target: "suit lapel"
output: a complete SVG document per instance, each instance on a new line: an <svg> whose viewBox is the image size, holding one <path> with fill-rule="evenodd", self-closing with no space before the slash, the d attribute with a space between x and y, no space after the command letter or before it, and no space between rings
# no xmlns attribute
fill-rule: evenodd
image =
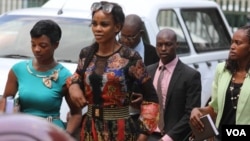
<svg viewBox="0 0 250 141"><path fill-rule="evenodd" d="M170 79L170 80L167 93L166 95L167 95L165 103L165 109L166 107L168 104L168 103L170 100L173 94L173 91L177 82L177 81L179 78L181 74L181 70L183 69L181 69L183 65L181 61L179 60L178 60L177 64L174 70L171 78Z"/></svg>
<svg viewBox="0 0 250 141"><path fill-rule="evenodd" d="M218 82L217 92L218 106L219 108L224 109L225 100L228 87L230 83L232 77L231 73L227 72L229 71L225 72L222 72L224 67L225 66L221 66L222 68L220 69L222 69L219 75L219 78L217 79L221 79Z"/></svg>
<svg viewBox="0 0 250 141"><path fill-rule="evenodd" d="M247 107L245 106L250 106L246 104L249 103L245 101L248 101L250 93L250 86L249 88L250 84L250 77L248 76L247 76L244 81L243 85L241 89L240 95L237 106L237 109L243 109ZM239 111L239 113L236 118L240 116L242 113L240 112L244 110L237 110L238 113Z"/></svg>
<svg viewBox="0 0 250 141"><path fill-rule="evenodd" d="M158 66L159 64L160 63L156 63L154 64L149 68L147 69L149 70L147 70L150 76L151 76L152 82L154 81L154 77Z"/></svg>

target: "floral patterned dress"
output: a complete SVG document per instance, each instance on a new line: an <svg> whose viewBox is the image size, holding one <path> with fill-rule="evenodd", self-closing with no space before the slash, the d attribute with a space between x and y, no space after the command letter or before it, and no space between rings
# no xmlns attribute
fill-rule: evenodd
<svg viewBox="0 0 250 141"><path fill-rule="evenodd" d="M81 84L84 88L86 100L89 102L87 114L83 115L82 126L80 137L80 141L135 141L140 133L149 134L157 127L159 112L158 98L151 79L145 69L145 67L139 54L133 50L127 47L121 46L119 50L108 56L99 56L95 54L92 57L85 71L83 71L83 68L86 58L93 47L82 48L77 69L73 76L68 81L68 83L72 83L72 81L76 81ZM139 118L139 123L135 123L133 119L129 116L128 107L131 101L132 85L136 82L141 89L143 96L143 101L141 105L141 114Z"/></svg>

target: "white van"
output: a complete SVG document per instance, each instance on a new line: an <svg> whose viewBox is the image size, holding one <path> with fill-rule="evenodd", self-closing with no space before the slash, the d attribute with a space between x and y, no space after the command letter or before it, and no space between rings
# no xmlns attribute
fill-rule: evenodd
<svg viewBox="0 0 250 141"><path fill-rule="evenodd" d="M206 0L155 0L151 1L139 0L108 0L120 4L123 8L126 14L138 14L143 19L145 26L145 31L144 40L152 45L156 45L156 35L159 30L163 28L172 28L177 34L179 43L178 54L183 62L200 71L202 76L202 98L201 102L203 107L209 98L211 93L211 86L216 65L227 58L231 40L232 33L225 17L217 2ZM42 6L45 7L56 7L61 8L62 12L65 9L79 9L90 10L91 4L94 2L98 2L98 0L51 0Z"/></svg>
<svg viewBox="0 0 250 141"><path fill-rule="evenodd" d="M205 105L211 94L211 88L215 67L217 63L226 59L228 55L232 34L223 13L217 4L213 1L201 0L156 0L152 1L138 0L111 0L120 4L123 8L126 14L138 14L143 19L145 26L145 31L144 40L155 46L156 40L156 35L159 30L166 27L174 29L178 36L179 45L178 54L182 61L195 68L201 72L202 78L202 105ZM2 14L0 17L0 63L0 95L3 94L8 73L12 65L21 60L30 59L33 55L30 48L30 41L29 32L34 23L41 19L52 19L59 23L62 28L63 35L58 49L55 55L56 59L68 68L74 73L79 52L81 48L90 44L94 38L89 26L91 22L91 14L90 7L93 2L98 0L49 0L46 4L39 8L30 8L17 10ZM62 120L66 121L66 114L69 110L64 100L61 109L61 116Z"/></svg>

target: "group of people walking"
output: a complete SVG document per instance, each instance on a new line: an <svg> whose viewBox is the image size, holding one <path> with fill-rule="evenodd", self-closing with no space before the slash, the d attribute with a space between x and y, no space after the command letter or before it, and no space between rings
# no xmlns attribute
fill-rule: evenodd
<svg viewBox="0 0 250 141"><path fill-rule="evenodd" d="M30 31L31 43L31 49L34 55L33 59L26 61L22 61L14 65L9 72L4 94L0 102L0 111L5 111L6 97L15 96L18 92L21 112L48 119L56 125L64 129L67 133L72 134L80 127L79 140L84 141L180 141L187 140L191 132L190 123L202 132L203 125L199 118L207 113L213 116L220 133L223 124L250 124L250 120L247 115L250 110L248 104L250 100L250 91L248 86L250 82L249 72L250 62L250 26L245 26L238 29L233 36L228 59L224 62L218 64L212 86L211 100L206 107L201 107L201 76L200 72L183 63L175 53L178 46L177 36L174 30L166 28L159 31L156 37L156 43L155 47L143 41L143 22L139 16L133 14L125 16L122 7L116 3L102 1L93 3L91 7L92 15L91 27L95 40L92 44L82 49L79 53L78 66L73 74L66 68L55 60L54 54L59 45L62 32L58 24L51 20L39 20ZM64 96L70 108L69 113L70 117L65 127L60 117L59 110ZM87 114L82 115L81 108L88 106ZM222 140L220 135L215 140Z"/></svg>

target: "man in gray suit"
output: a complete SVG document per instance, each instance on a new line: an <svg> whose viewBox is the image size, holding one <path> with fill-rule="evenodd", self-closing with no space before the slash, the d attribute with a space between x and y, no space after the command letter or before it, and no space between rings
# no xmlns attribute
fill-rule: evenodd
<svg viewBox="0 0 250 141"><path fill-rule="evenodd" d="M160 61L154 64L147 66L147 71L152 76L153 82L158 94L160 105L161 103L161 110L162 118L160 118L160 125L164 125L161 130L159 126L151 135L148 140L151 141L157 141L161 140L168 141L181 141L186 140L189 133L191 133L191 129L189 125L189 119L191 111L194 107L199 107L201 104L201 76L199 72L185 64L180 60L176 54L176 49L178 46L176 34L173 30L169 29L163 29L157 34L156 41L156 49L157 53L160 58ZM162 80L158 81L161 71L163 75Z"/></svg>

